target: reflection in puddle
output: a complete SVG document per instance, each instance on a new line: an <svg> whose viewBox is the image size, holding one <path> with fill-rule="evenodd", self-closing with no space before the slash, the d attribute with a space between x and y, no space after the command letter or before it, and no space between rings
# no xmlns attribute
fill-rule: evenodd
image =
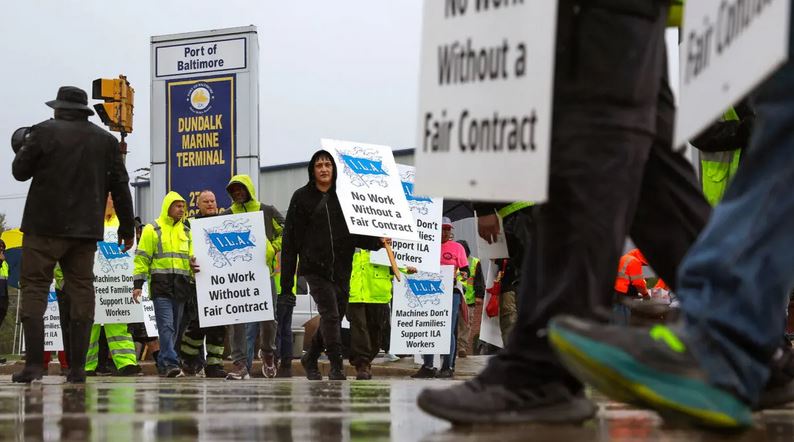
<svg viewBox="0 0 794 442"><path fill-rule="evenodd" d="M665 422L654 413L636 409L595 396L601 408L598 417L580 426L546 426L540 425L455 427L422 413L416 406L415 398L424 387L442 387L442 383L399 380L328 382L310 382L300 378L285 380L258 379L236 382L192 378L175 380L154 378L90 380L84 387L61 384L58 378L45 379L44 385L28 387L11 384L7 376L0 382L0 434L21 440L132 441L176 440L381 441L474 441L489 440L512 441L535 440L559 441L704 442L794 441L794 409L771 410L757 416L756 427L743 433L728 435L701 431L685 425Z"/></svg>

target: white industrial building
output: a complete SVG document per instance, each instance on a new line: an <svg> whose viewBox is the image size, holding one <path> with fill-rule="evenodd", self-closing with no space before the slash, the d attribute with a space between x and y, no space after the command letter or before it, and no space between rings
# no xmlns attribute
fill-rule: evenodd
<svg viewBox="0 0 794 442"><path fill-rule="evenodd" d="M261 202L273 205L285 215L293 192L300 187L306 184L308 180L307 170L308 162L303 162L260 167L259 184L257 196ZM144 177L136 177L132 183L134 198L135 214L145 223L151 223L159 213L161 201L152 201L152 196L149 179ZM414 148L393 150L394 157L397 163L410 165L414 165Z"/></svg>

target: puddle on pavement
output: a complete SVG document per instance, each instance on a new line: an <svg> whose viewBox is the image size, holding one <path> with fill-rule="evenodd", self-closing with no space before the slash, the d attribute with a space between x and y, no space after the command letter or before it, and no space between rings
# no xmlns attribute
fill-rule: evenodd
<svg viewBox="0 0 794 442"><path fill-rule="evenodd" d="M309 382L303 379L231 381L188 378L175 380L154 378L90 380L84 387L64 384L56 377L46 378L44 384L30 387L15 385L6 377L0 377L0 435L20 440L131 441L175 440L384 441L525 441L620 441L709 442L794 441L794 409L773 410L757 415L755 428L739 434L728 435L703 431L681 424L666 423L654 413L595 397L601 407L597 418L579 426L546 426L542 425L455 427L422 413L416 406L415 398L423 388L443 386L441 382L394 380L332 382Z"/></svg>

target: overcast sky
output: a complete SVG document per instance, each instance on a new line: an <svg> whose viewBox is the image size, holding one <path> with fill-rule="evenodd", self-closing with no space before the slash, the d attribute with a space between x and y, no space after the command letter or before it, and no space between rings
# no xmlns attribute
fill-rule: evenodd
<svg viewBox="0 0 794 442"><path fill-rule="evenodd" d="M132 179L137 169L149 166L149 144L150 36L251 25L259 29L261 166L308 160L322 137L353 140L407 148L415 145L422 0L324 0L280 1L273 0L179 1L138 0L133 2L24 0L5 3L0 19L0 160L0 213L6 213L9 226L19 226L29 181L21 184L10 175L12 152L9 141L13 130L50 118L53 112L43 103L54 98L60 85L77 85L90 93L92 79L126 74L136 91L134 131L128 139L130 151L127 164ZM673 72L677 71L677 60L671 56ZM675 35L667 40L675 48Z"/></svg>
<svg viewBox="0 0 794 442"><path fill-rule="evenodd" d="M93 0L67 1L24 0L4 3L0 20L0 103L0 213L6 213L9 226L19 226L29 182L17 183L11 175L12 152L9 141L13 130L50 118L53 111L43 103L54 98L60 85L77 85L90 93L92 79L126 74L136 91L134 131L128 138L130 153L127 162L129 172L149 165L149 139L150 36L251 25L258 27L259 38L261 165L305 161L318 146L321 136L390 145L396 148L414 147L418 98L419 50L422 0L256 1L234 0L155 1L113 2Z"/></svg>

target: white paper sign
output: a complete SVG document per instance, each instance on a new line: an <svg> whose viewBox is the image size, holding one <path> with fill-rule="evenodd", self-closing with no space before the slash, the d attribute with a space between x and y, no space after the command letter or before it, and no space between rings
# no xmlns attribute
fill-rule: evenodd
<svg viewBox="0 0 794 442"><path fill-rule="evenodd" d="M267 241L265 232L263 211L224 215L191 220L195 256L200 269L196 276L199 324L202 328L220 325L265 321L274 319L269 270L266 264Z"/></svg>
<svg viewBox="0 0 794 442"><path fill-rule="evenodd" d="M337 168L336 192L350 232L356 234L397 239L418 241L419 237L414 219L403 191L397 167L390 147L378 145L327 139L321 139L322 148L333 153Z"/></svg>
<svg viewBox="0 0 794 442"><path fill-rule="evenodd" d="M153 301L150 299L148 289L148 283L143 285L141 299L141 307L143 311L143 321L145 328L148 337L158 337L159 335L156 322L156 319Z"/></svg>
<svg viewBox="0 0 794 442"><path fill-rule="evenodd" d="M443 198L431 198L415 195L413 191L414 185L415 167L397 164L401 183L409 206L416 221L416 225L421 241L417 242L400 240L393 240L392 246L398 266L402 267L413 266L419 271L435 273L440 272L441 234L441 222L443 211ZM390 262L385 249L370 253L370 259L372 263L389 266Z"/></svg>
<svg viewBox="0 0 794 442"><path fill-rule="evenodd" d="M481 260L509 258L509 256L502 218L497 216L499 224L499 233L497 236L496 241L490 244L477 234L476 236L477 240L478 253Z"/></svg>
<svg viewBox="0 0 794 442"><path fill-rule="evenodd" d="M485 306L490 302L491 293L486 290L483 302L482 316L479 339L483 341L501 348L504 346L501 333L499 314L493 317L488 317ZM486 270L486 287L491 288L495 279L497 267L491 262L487 262L483 261L483 265Z"/></svg>
<svg viewBox="0 0 794 442"><path fill-rule="evenodd" d="M676 121L675 141L677 146L683 145L712 123L729 108L750 92L772 72L787 59L789 32L790 0L743 1L730 0L699 0L687 2L684 11L684 29L680 52L680 98Z"/></svg>
<svg viewBox="0 0 794 442"><path fill-rule="evenodd" d="M94 318L94 324L121 323L131 323L142 322L143 318L141 307L132 299L134 260L131 252L123 252L117 242L117 229L113 227L105 228L104 240L97 243L97 251L95 255L94 268L95 309Z"/></svg>
<svg viewBox="0 0 794 442"><path fill-rule="evenodd" d="M441 273L420 272L412 275L404 275L401 282L393 280L394 292L391 325L391 352L397 354L415 353L420 354L449 354L451 342L453 280L454 266L441 266Z"/></svg>
<svg viewBox="0 0 794 442"><path fill-rule="evenodd" d="M44 315L44 352L55 351L60 351L64 350L59 308L57 301L57 296L54 284L50 287L48 295L48 303Z"/></svg>
<svg viewBox="0 0 794 442"><path fill-rule="evenodd" d="M417 193L460 199L544 201L547 193L557 1L479 1L449 0L424 2L417 146L416 153Z"/></svg>

